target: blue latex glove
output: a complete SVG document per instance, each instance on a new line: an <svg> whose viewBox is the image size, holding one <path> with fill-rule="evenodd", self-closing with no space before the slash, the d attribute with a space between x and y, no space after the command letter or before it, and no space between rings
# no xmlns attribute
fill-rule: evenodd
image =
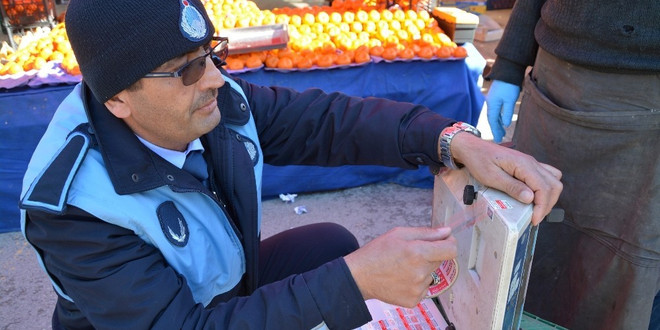
<svg viewBox="0 0 660 330"><path fill-rule="evenodd" d="M499 143L501 142L506 133L505 128L509 127L512 121L515 104L518 98L520 91L520 86L497 80L493 80L486 98L487 108L487 117L493 136L494 142Z"/></svg>

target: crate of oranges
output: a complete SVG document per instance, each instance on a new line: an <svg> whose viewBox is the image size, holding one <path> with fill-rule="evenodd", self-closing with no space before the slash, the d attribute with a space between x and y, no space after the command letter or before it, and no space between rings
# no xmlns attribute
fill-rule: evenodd
<svg viewBox="0 0 660 330"><path fill-rule="evenodd" d="M4 26L8 24L5 28L11 27L16 28L30 27L42 23L47 23L51 24L54 20L55 16L55 5L54 0L2 0L2 14Z"/></svg>

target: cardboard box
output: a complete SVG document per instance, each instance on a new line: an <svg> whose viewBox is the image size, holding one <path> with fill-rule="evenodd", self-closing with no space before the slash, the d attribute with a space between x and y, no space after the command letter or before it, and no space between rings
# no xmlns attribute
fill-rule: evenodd
<svg viewBox="0 0 660 330"><path fill-rule="evenodd" d="M483 42L495 41L501 39L504 29L495 21L487 15L481 15L480 17L479 24L476 30L474 39Z"/></svg>
<svg viewBox="0 0 660 330"><path fill-rule="evenodd" d="M479 23L479 17L476 15L455 7L435 7L432 12L432 16L437 20L439 25L450 38L457 44L461 44L473 41L476 29Z"/></svg>
<svg viewBox="0 0 660 330"><path fill-rule="evenodd" d="M458 277L453 285L439 297L448 317L455 325L455 329L502 330L527 329L521 327L526 290L532 263L538 227L531 224L532 205L522 203L502 192L482 185L465 169L460 170L445 170L435 177L433 193L432 227L447 226L452 228L452 234L457 240L457 249Z"/></svg>

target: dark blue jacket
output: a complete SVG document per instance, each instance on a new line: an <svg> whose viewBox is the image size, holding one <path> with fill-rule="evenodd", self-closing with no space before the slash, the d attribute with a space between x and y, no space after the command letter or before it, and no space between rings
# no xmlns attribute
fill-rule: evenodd
<svg viewBox="0 0 660 330"><path fill-rule="evenodd" d="M454 122L420 106L372 98L364 99L312 89L300 93L289 89L257 86L236 78L249 103L227 83L219 90L218 105L222 112L221 125L202 137L211 171L211 189L207 190L190 176L144 147L124 123L113 116L85 90L84 102L88 120L77 127L71 141L56 160L62 166L49 166L24 202L24 233L39 255L59 294L57 314L62 324L71 328L152 328L175 329L219 328L261 329L266 328L309 329L321 325L334 329L352 329L369 321L370 315L343 259L334 260L316 269L258 288L257 267L260 236L259 178L253 170L255 159L242 136L230 128L246 124L252 114L257 130L263 161L275 165L303 164L329 166L352 164L368 164L415 168L419 165L441 166L436 150L440 130ZM166 187L179 194L194 192L214 201L225 216L224 220L240 242L245 268L240 283L206 303L195 298L187 279L168 262L161 251L134 231L103 220L83 208L65 203L70 181L56 178L75 178L78 161L86 148L101 156L106 172L97 174L109 176L114 192L92 191L102 201L106 195L129 196L151 192ZM54 208L40 206L48 198L65 202ZM51 126L58 126L56 113ZM85 171L84 161L79 171ZM176 212L164 206L168 213Z"/></svg>

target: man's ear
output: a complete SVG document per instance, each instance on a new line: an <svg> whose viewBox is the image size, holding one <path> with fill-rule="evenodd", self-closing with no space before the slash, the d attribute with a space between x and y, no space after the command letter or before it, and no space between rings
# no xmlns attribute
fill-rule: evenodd
<svg viewBox="0 0 660 330"><path fill-rule="evenodd" d="M107 101L105 103L106 108L116 117L121 119L129 117L131 113L131 109L127 100L127 94L126 90L122 90L121 92L111 98Z"/></svg>

